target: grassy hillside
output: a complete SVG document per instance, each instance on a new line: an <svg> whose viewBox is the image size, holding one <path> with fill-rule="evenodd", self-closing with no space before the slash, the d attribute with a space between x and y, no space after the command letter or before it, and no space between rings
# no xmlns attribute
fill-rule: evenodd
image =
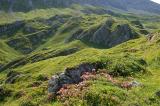
<svg viewBox="0 0 160 106"><path fill-rule="evenodd" d="M22 73L23 77L18 78L14 84L4 84L7 88L12 90L12 95L5 103L5 105L17 105L18 103L23 104L30 104L34 105L39 104L49 105L50 103L45 102L47 94L47 81L39 81L39 78L41 75L49 77L55 73L63 71L65 67L72 67L84 62L105 61L109 61L114 64L109 65L105 68L109 71L113 71L112 70L116 72L116 68L120 64L125 67L125 71L128 73L133 71L134 75L131 77L135 80L143 84L143 87L139 87L133 88L129 91L125 89L114 86L109 82L108 87L104 85L105 80L98 79L96 82L92 81L90 82L92 86L89 86L89 89L94 89L89 91L87 94L89 97L83 99L92 102L92 100L96 102L104 104L106 101L99 101L99 97L102 91L106 89L106 92L110 92L112 95L112 89L116 90L115 94L124 98L116 101L121 104L126 105L138 103L138 104L143 105L153 104L158 105L158 101L156 102L156 98L153 97L155 92L158 90L159 82L160 81L157 76L159 75L159 61L158 59L160 50L157 50L158 44L157 40L149 41L145 38L141 38L129 41L113 48L105 50L99 49L95 49L91 48L85 49L71 55L65 56L56 57L42 61L29 64L12 69L13 70ZM137 74L135 73L139 66L144 68L147 72L144 74L138 72ZM70 97L69 101L67 98L69 104L76 103L80 98L73 99L75 98ZM128 77L123 77L119 76L114 79L127 80ZM20 92L25 94L20 96L20 98L15 100L14 97L20 93ZM138 61L142 60L146 61L147 65L143 66L143 64L138 62ZM1 72L2 79L5 78L6 71ZM36 82L40 82L40 85L33 87L31 86ZM151 51L155 51L156 51L154 56ZM123 96L124 93L129 96ZM61 101L58 101L58 104L61 104ZM99 95L96 100L96 95ZM114 105L116 102L112 101ZM137 63L137 69L135 66ZM152 102L152 98L155 102ZM106 98L107 96L109 94L106 94ZM147 102L144 100L148 100ZM83 103L84 101L80 101ZM110 99L105 98L108 100ZM55 102L52 103L55 104ZM147 89L147 94L146 92ZM106 102L109 103L111 102Z"/></svg>
<svg viewBox="0 0 160 106"><path fill-rule="evenodd" d="M160 34L158 30L160 21L158 16L153 16L148 18L148 16L141 16L130 14L119 13L113 12L112 14L104 12L103 14L98 14L102 12L102 8L95 8L88 6L84 7L80 6L72 6L71 8L59 9L48 9L36 10L26 13L0 14L1 20L0 19L1 28L6 27L7 31L0 30L0 56L0 64L4 65L0 70L0 105L9 106L64 106L62 105L71 106L110 106L121 105L125 106L132 105L149 106L147 105L155 106L159 106L159 96L155 93L159 91L160 81L158 77L160 74L160 51L159 47L160 43ZM83 63L95 63L98 62L102 63L103 67L96 74L88 73L91 78L78 84L69 84L63 93L63 90L59 95L54 98L49 98L48 89L48 81L52 76L65 71L66 68L75 67ZM129 87L125 85L132 82L137 84L133 87ZM13 14L15 18L10 18ZM83 12L85 11L89 11L89 13ZM19 21L16 22L17 18Z"/></svg>
<svg viewBox="0 0 160 106"><path fill-rule="evenodd" d="M16 58L17 56L18 58L21 54L20 53L16 51L12 48L7 45L6 45L4 41L0 40L0 48L1 46L0 51L0 55L1 53L0 58L0 64L4 64Z"/></svg>

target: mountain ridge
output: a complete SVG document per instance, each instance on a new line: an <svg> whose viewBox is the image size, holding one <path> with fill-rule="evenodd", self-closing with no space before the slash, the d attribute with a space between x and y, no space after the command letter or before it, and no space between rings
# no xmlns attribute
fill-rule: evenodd
<svg viewBox="0 0 160 106"><path fill-rule="evenodd" d="M45 8L60 7L68 7L73 4L89 5L98 6L105 8L110 7L122 10L126 12L130 12L135 13L137 12L132 10L136 10L141 11L138 13L143 13L144 10L146 12L160 14L160 4L154 2L149 0L115 0L114 1L110 0L76 0L42 0L34 0L36 1L30 0L23 0L23 2L20 0L11 0L5 1L7 0L1 0L0 3L0 10L5 11L14 12L16 11L25 12L29 11L33 9L41 9Z"/></svg>
<svg viewBox="0 0 160 106"><path fill-rule="evenodd" d="M0 8L4 11L0 11L0 106L83 106L131 106L135 105L140 106L159 106L160 89L159 91L160 83L160 31L159 5L148 0L66 0L0 0Z"/></svg>

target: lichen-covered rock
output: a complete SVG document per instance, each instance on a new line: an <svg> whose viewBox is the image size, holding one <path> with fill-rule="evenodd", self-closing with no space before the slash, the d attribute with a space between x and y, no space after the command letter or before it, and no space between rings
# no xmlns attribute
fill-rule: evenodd
<svg viewBox="0 0 160 106"><path fill-rule="evenodd" d="M48 84L49 85L48 92L51 93L56 94L56 92L60 89L62 85L60 85L59 80L59 76L57 75L53 76L52 77L49 81Z"/></svg>

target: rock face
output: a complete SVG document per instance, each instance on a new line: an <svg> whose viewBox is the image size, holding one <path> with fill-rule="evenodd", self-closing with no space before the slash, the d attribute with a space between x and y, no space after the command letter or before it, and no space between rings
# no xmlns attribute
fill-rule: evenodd
<svg viewBox="0 0 160 106"><path fill-rule="evenodd" d="M52 76L52 77L49 81L49 85L48 92L52 94L56 95L57 91L59 91L61 87L62 87L66 84L76 84L82 81L81 77L83 73L88 72L92 72L103 67L103 64L98 62L97 63L89 64L91 63L86 63L82 64L75 68L67 68L64 73L61 73L57 75Z"/></svg>
<svg viewBox="0 0 160 106"><path fill-rule="evenodd" d="M87 30L88 31L83 31L83 32L79 34L77 33L73 35L70 39L76 39L81 40L85 42L89 42L92 43L106 47L112 47L123 42L127 41L131 39L137 38L138 36L138 34L134 31L135 30L131 28L129 24L120 24L116 22L112 19L108 19L102 26Z"/></svg>
<svg viewBox="0 0 160 106"><path fill-rule="evenodd" d="M56 15L48 19L37 19L25 21L19 21L9 24L4 25L0 25L0 38L4 39L7 38L11 38L7 40L6 39L6 43L11 47L19 51L24 54L27 54L31 52L37 48L39 46L47 41L50 37L54 36L58 28L67 21L70 17L71 16L65 15ZM35 24L38 23L43 25L40 26L36 26ZM19 33L20 32L22 33Z"/></svg>
<svg viewBox="0 0 160 106"><path fill-rule="evenodd" d="M22 21L18 21L11 24L1 25L0 26L0 37L4 35L5 34L9 34L9 35L14 33L11 32L16 32L14 31L24 26L24 22Z"/></svg>
<svg viewBox="0 0 160 106"><path fill-rule="evenodd" d="M25 54L27 54L31 52L40 44L45 42L44 38L45 39L46 39L50 37L52 33L53 33L51 29L47 30L49 31L43 31L32 34L32 36L22 37L12 39L7 42L8 45Z"/></svg>

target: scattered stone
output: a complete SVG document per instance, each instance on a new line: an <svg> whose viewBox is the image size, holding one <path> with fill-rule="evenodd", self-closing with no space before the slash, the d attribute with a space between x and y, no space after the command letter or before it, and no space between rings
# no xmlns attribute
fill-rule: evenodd
<svg viewBox="0 0 160 106"><path fill-rule="evenodd" d="M136 81L134 81L130 83L132 87L137 87L142 85L142 84Z"/></svg>
<svg viewBox="0 0 160 106"><path fill-rule="evenodd" d="M136 81L131 81L133 82L124 82L119 85L123 88L129 89L128 90L132 88L133 87L138 87L142 85L142 84Z"/></svg>

